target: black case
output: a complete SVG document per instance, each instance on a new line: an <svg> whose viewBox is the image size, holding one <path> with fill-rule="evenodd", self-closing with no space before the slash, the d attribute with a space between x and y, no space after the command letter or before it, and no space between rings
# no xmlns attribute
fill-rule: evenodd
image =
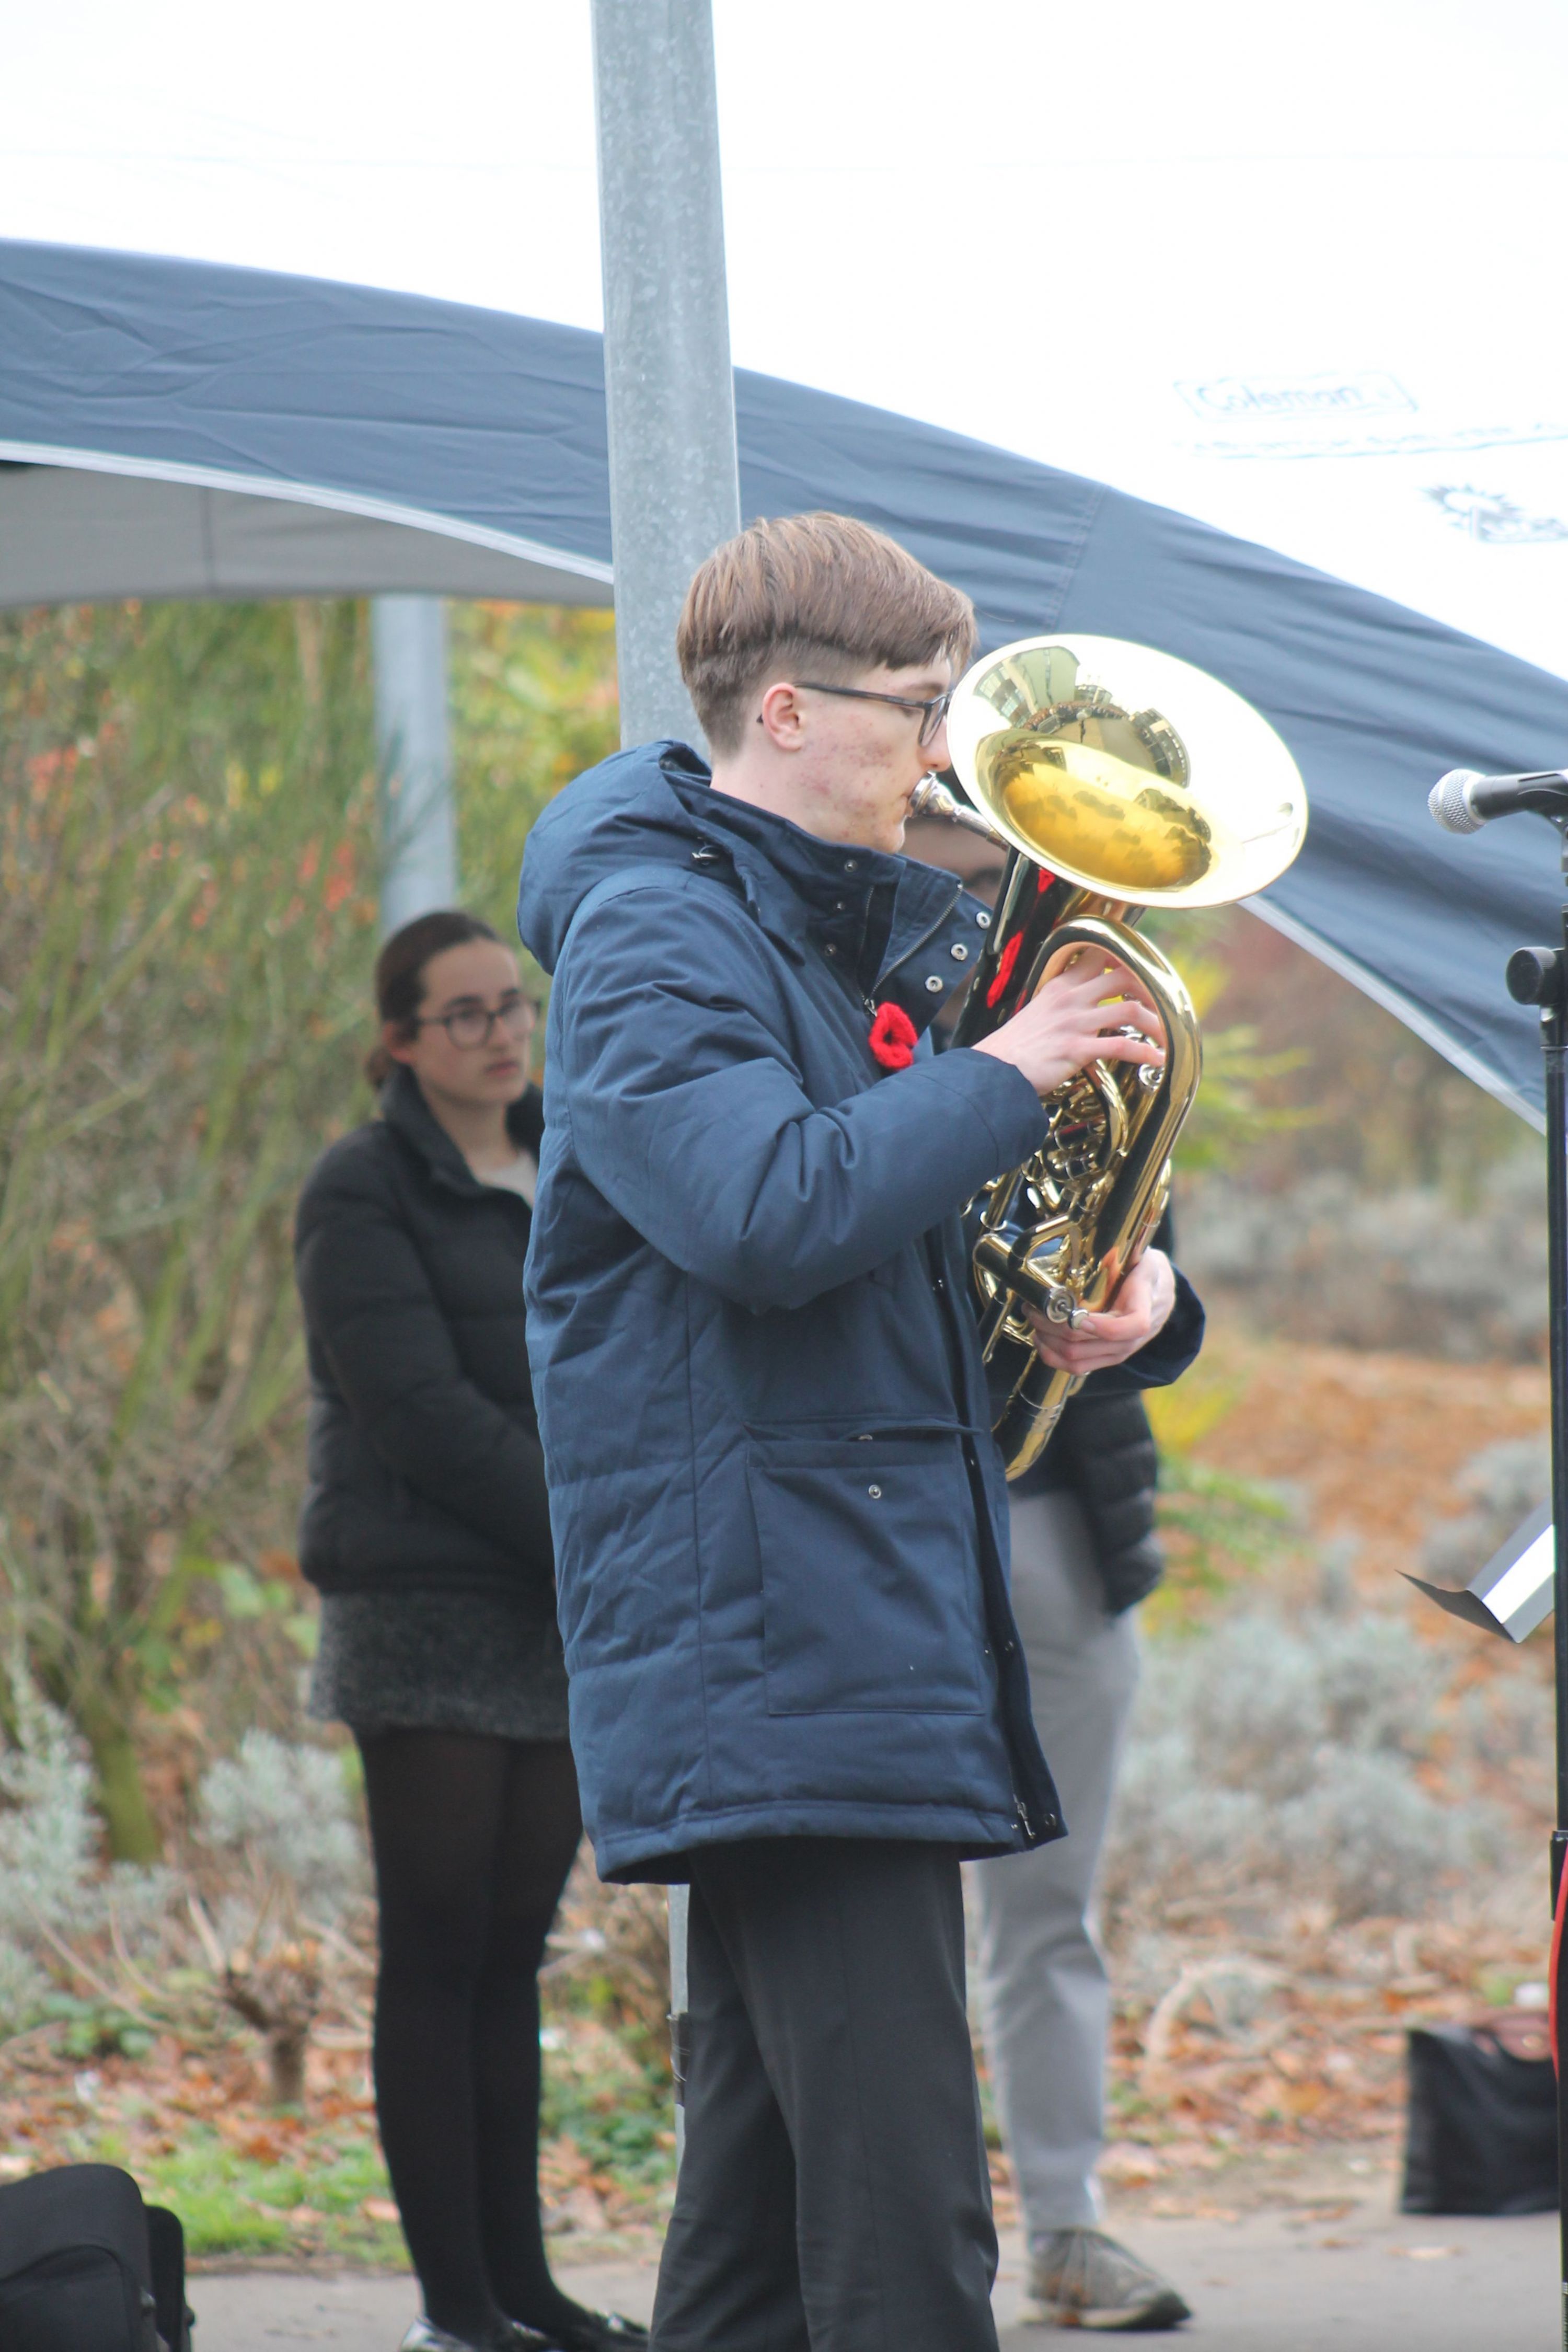
<svg viewBox="0 0 1568 2352"><path fill-rule="evenodd" d="M176 2214L169 2209L155 2206L145 2208L158 2335L169 2352L191 2352L194 2315L184 2299L185 2267L183 2227Z"/></svg>
<svg viewBox="0 0 1568 2352"><path fill-rule="evenodd" d="M191 2315L184 2304L183 2233L176 2217L162 2209L146 2209L132 2176L114 2166L80 2164L41 2172L0 2189L0 2345L5 2352L190 2352Z"/></svg>
<svg viewBox="0 0 1568 2352"><path fill-rule="evenodd" d="M1542 2015L1514 2011L1496 2020L1409 2032L1409 2102L1406 2165L1401 2210L1408 2213L1512 2215L1554 2210L1558 2201L1555 2080Z"/></svg>

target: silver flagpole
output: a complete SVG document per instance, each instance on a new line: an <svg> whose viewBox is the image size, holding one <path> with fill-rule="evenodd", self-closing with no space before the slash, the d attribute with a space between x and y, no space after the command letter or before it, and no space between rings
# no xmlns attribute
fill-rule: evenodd
<svg viewBox="0 0 1568 2352"><path fill-rule="evenodd" d="M593 21L615 602L623 745L669 736L703 745L674 656L675 627L689 581L702 559L741 528L733 394L730 349L710 0L593 0ZM672 2036L677 2078L677 2150L684 2147L688 1889L669 1890Z"/></svg>

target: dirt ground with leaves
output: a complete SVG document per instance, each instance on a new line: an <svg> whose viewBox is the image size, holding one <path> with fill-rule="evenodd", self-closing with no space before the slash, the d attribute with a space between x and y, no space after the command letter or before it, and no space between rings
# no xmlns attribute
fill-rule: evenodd
<svg viewBox="0 0 1568 2352"><path fill-rule="evenodd" d="M1118 2210L1203 2216L1283 2203L1323 2221L1398 2168L1406 2027L1504 2005L1544 1977L1549 1752L1483 1762L1489 1822L1507 1850L1476 1890L1450 1870L1400 1916L1340 1918L1308 1878L1274 1893L1163 1882L1151 1903L1123 1885L1107 1909L1117 1991L1105 2179ZM1521 1678L1541 1687L1550 1669L1542 1641L1518 1651L1447 1620L1398 1579L1425 1562L1435 1528L1469 1525L1466 1465L1489 1446L1540 1439L1546 1420L1545 1372L1530 1366L1468 1365L1260 1341L1223 1318L1199 1371L1157 1409L1173 1475L1166 1506L1173 1574L1148 1614L1151 1654L1192 1639L1255 1597L1310 1619L1321 1606L1402 1612L1450 1705ZM216 1954L194 1938L188 1965L158 1979L60 1938L53 2014L0 2046L0 2179L64 2159L111 2158L182 2210L198 2260L397 2263L403 2250L375 2137L368 2069L373 1915L363 1901L302 1956L320 1982L299 2107L276 2111L262 2041L226 1998ZM563 2252L650 2247L667 2211L671 2171L662 1899L654 1890L603 1890L581 1866L564 1909L546 1983L546 2207ZM1454 1793L1440 1714L1415 1774L1439 1801ZM999 2219L1014 2216L1005 2165L994 2161Z"/></svg>
<svg viewBox="0 0 1568 2352"><path fill-rule="evenodd" d="M303 2097L280 2107L264 2040L237 2015L218 1966L148 1976L59 1939L59 1976L77 1989L56 1999L50 2019L0 2042L0 2182L53 2164L94 2160L126 2165L149 2196L175 2206L197 2262L402 2264L403 2243L376 2137L369 2063L374 1916L362 1904L336 1928L278 1947L247 1971L260 1983L308 1973L318 1990L304 2060ZM602 1891L584 1861L567 1894L544 1979L546 2093L541 2177L548 2230L575 2242L647 2246L667 2212L674 2145L663 2022L668 2002L664 1901L650 1891Z"/></svg>

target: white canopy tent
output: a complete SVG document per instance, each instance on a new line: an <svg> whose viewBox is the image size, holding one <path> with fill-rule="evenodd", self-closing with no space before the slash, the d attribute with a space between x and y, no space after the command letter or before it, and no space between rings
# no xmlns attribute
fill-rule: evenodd
<svg viewBox="0 0 1568 2352"><path fill-rule="evenodd" d="M1547 766L1568 757L1568 415L1547 194L1563 142L1553 110L1568 21L1542 0L1325 3L1307 27L1207 0L1173 17L1147 0L1110 0L1068 32L1036 0L983 0L961 25L922 0L898 15L805 0L784 19L714 0L745 511L837 503L880 522L973 593L989 641L1059 625L1143 638L1209 667L1265 709L1301 760L1315 811L1306 855L1258 907L1529 1117L1540 1086L1532 1022L1497 986L1504 949L1550 925L1558 890L1551 836L1538 825L1453 843L1429 825L1424 792L1441 766ZM406 591L607 603L612 593L597 320L599 277L588 9L476 0L444 45L341 5L280 0L264 28L157 0L131 19L97 0L15 27L0 146L0 598Z"/></svg>
<svg viewBox="0 0 1568 2352"><path fill-rule="evenodd" d="M1037 0L984 0L964 13L917 0L893 13L863 0L801 0L785 14L715 0L733 352L738 364L876 404L1092 478L1289 554L1561 673L1568 671L1568 344L1558 281L1568 13L1549 0L1324 0L1308 17L1227 0L1111 0L1071 15ZM66 0L12 23L0 116L0 235L215 259L412 291L595 328L600 310L588 0L479 0L449 20L328 0L280 0L261 17L175 0ZM217 577L243 593L257 533L310 534L310 517L225 509L220 493L171 504L170 537L205 531ZM407 587L454 584L452 566L427 545L397 557Z"/></svg>
<svg viewBox="0 0 1568 2352"><path fill-rule="evenodd" d="M521 602L611 605L609 562L585 556L566 566L557 553L384 499L334 488L329 497L306 482L272 496L175 460L140 467L118 454L110 466L100 450L71 450L47 467L28 457L0 457L0 604L163 598L382 593L491 597Z"/></svg>

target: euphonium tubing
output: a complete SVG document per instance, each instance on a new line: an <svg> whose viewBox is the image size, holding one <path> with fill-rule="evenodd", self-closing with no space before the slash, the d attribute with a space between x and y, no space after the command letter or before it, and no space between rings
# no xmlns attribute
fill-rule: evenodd
<svg viewBox="0 0 1568 2352"><path fill-rule="evenodd" d="M1110 1304L1158 1224L1169 1195L1172 1151L1200 1084L1202 1038L1184 983L1163 954L1132 929L1149 905L1219 905L1262 888L1292 861L1306 830L1305 793L1293 759L1268 722L1238 696L1193 666L1129 642L1077 636L1023 640L979 661L960 683L947 718L950 759L973 806L966 808L937 783L921 788L913 808L986 834L1012 849L994 923L959 1018L954 1044L973 1045L1013 1015L1072 951L1112 957L1134 975L1158 1010L1167 1051L1158 1066L1095 1060L1045 1097L1051 1129L1039 1153L987 1186L970 1206L982 1343L1000 1405L994 1424L1009 1478L1020 1475L1037 1460L1079 1379L1040 1362L1026 1307L1069 1328Z"/></svg>

